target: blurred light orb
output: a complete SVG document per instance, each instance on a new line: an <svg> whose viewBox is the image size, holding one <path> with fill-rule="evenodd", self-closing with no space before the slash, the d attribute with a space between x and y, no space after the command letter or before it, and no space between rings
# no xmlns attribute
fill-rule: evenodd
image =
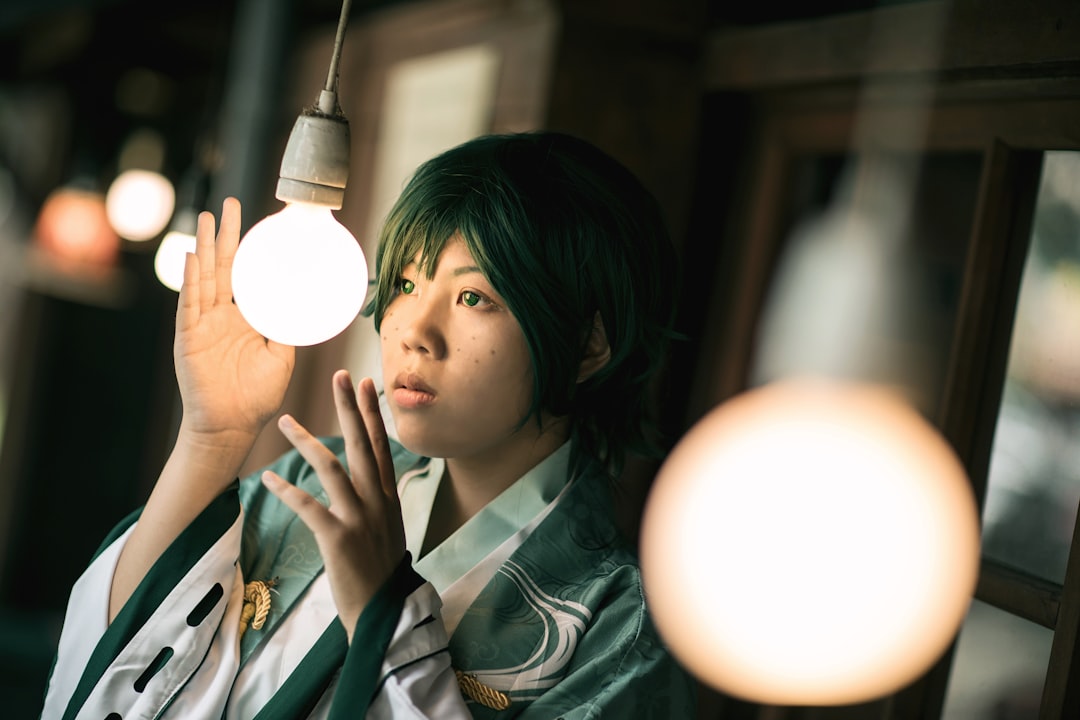
<svg viewBox="0 0 1080 720"><path fill-rule="evenodd" d="M164 176L156 172L138 169L129 169L119 174L110 185L106 194L106 208L110 224L121 237L138 242L149 240L157 236L164 230L172 216L175 206L175 190L173 184Z"/></svg>
<svg viewBox="0 0 1080 720"><path fill-rule="evenodd" d="M945 651L960 627L974 591L979 561L979 513L963 467L944 438L896 393L873 385L809 379L783 379L746 392L713 409L679 441L661 468L645 505L641 536L641 563L646 596L658 629L677 659L704 683L731 695L763 704L809 706L842 705L872 700L893 693L925 672Z"/></svg>
<svg viewBox="0 0 1080 720"><path fill-rule="evenodd" d="M154 266L156 276L161 283L172 290L179 291L183 284L184 267L187 253L194 253L196 249L196 239L195 235L181 231L175 230L167 233L159 245L155 255Z"/></svg>
<svg viewBox="0 0 1080 720"><path fill-rule="evenodd" d="M56 263L64 268L75 271L88 267L107 267L114 263L119 253L120 240L110 224L107 215L104 196L98 192L63 185L49 194L42 205L34 229L35 242Z"/></svg>
<svg viewBox="0 0 1080 720"><path fill-rule="evenodd" d="M253 226L240 242L234 261L232 278L234 298L240 312L254 329L267 338L287 345L308 346L329 340L346 329L360 312L368 291L368 268L364 254L355 237L335 219L329 207L303 203L291 203Z"/></svg>

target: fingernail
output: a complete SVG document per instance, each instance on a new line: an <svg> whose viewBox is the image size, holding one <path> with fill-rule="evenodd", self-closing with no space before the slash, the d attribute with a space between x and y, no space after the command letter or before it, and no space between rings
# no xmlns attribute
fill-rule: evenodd
<svg viewBox="0 0 1080 720"><path fill-rule="evenodd" d="M285 429L293 429L296 427L296 423L294 419L288 414L283 414L279 419L278 423L280 428Z"/></svg>
<svg viewBox="0 0 1080 720"><path fill-rule="evenodd" d="M283 481L277 476L268 470L261 475L261 479L264 484L268 486L275 486L279 485Z"/></svg>

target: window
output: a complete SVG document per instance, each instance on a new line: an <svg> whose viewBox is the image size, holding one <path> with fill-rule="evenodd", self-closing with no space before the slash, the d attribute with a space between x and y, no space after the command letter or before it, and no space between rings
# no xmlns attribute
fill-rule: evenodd
<svg viewBox="0 0 1080 720"><path fill-rule="evenodd" d="M1070 551L1080 484L1075 477L1080 433L1072 433L1077 399L1060 388L1041 411L1056 424L1035 432L1043 446L1039 480L1009 479L1010 463L1031 458L1020 417L1034 408L1016 373L1052 370L1046 381L1076 380L1080 346L1074 336L1051 330L1050 319L1059 312L1080 329L1080 313L1071 304L1080 292L1073 256L1074 190L1049 190L1050 177L1070 179L1075 139L1070 128L1080 125L1080 101L1009 98L964 98L932 105L922 146L908 149L919 167L897 270L905 279L917 322L898 322L876 339L888 347L905 349L920 367L921 409L954 446L986 511L985 550L978 590L960 641L920 681L891 697L853 708L769 708L766 716L776 720L848 720L989 717L987 707L1026 718L1035 706L1048 718L1080 717L1080 694L1071 679L1080 613L1080 551ZM799 239L798 227L826 213L846 182L869 182L883 150L850 141L855 108L831 102L816 106L801 95L792 107L777 93L755 106L760 134L746 164L753 172L745 207L729 241L739 249L716 285L733 299L713 305L705 326L722 328L721 337L705 344L697 386L706 402L714 404L756 382L763 366L761 333L769 293L785 256ZM971 658L997 654L1002 663L973 665ZM904 162L905 148L895 146L885 151ZM1033 343L1048 364L1030 356ZM1035 306L1032 292L1049 306ZM1007 450L1019 442L1020 456Z"/></svg>
<svg viewBox="0 0 1080 720"><path fill-rule="evenodd" d="M1051 663L1053 643L1058 643L1060 656L1069 642L1068 629L1057 639L1053 630L1070 622L1061 607L1080 494L1080 152L1046 152L1013 324L1007 367L990 457L986 497L983 512L984 574L1000 579L996 585L984 584L984 594L1008 607L1016 605L1021 593L1044 592L1046 612L1033 613L1014 606L1012 615L979 600L974 604L961 632L943 717L947 720L987 717L1035 717L1045 702L1047 713L1063 705L1068 663Z"/></svg>

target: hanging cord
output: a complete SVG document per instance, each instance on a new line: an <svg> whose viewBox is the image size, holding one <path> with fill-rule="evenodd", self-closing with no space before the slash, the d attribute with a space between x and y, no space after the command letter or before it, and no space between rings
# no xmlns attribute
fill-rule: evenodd
<svg viewBox="0 0 1080 720"><path fill-rule="evenodd" d="M325 88L326 91L336 93L338 80L338 68L345 32L351 0L343 0L335 40L332 56L328 72Z"/></svg>

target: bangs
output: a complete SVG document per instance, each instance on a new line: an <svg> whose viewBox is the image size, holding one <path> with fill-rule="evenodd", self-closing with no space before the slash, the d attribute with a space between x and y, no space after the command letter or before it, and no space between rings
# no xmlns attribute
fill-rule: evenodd
<svg viewBox="0 0 1080 720"><path fill-rule="evenodd" d="M419 257L420 270L430 277L439 254L456 230L455 223L451 221L447 213L435 212L431 210L421 211L417 203L404 203L404 196L391 211L379 233L376 260L376 292L364 314L373 315L374 327L378 331L387 307L397 293L397 284L405 268Z"/></svg>
<svg viewBox="0 0 1080 720"><path fill-rule="evenodd" d="M379 233L376 260L376 292L363 314L373 316L375 329L379 330L384 314L395 296L398 282L405 267L419 259L419 271L430 278L434 273L438 257L450 239L459 235L482 272L497 291L505 296L505 272L499 272L498 263L492 262L490 242L512 246L520 223L512 221L497 209L505 202L506 190L489 176L492 170L463 165L455 152L451 152L422 164L410 180L389 213ZM497 255L516 254L516 249L495 250Z"/></svg>

